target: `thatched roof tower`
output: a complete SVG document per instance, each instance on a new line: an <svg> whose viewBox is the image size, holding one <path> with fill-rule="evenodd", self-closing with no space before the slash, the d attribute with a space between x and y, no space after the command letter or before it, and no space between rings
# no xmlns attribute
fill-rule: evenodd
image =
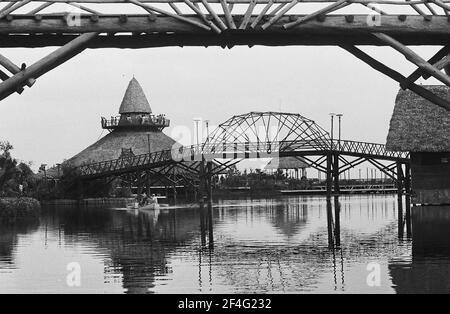
<svg viewBox="0 0 450 314"><path fill-rule="evenodd" d="M150 105L141 86L134 77L130 82L126 91L119 110L119 116L114 116L110 118L102 118L102 127L111 132L66 162L73 166L109 160L118 159L124 154L131 154L138 155L158 151L170 149L175 144L175 140L164 134L162 130L170 125L170 121L163 115L153 115Z"/></svg>
<svg viewBox="0 0 450 314"><path fill-rule="evenodd" d="M152 112L150 105L144 92L138 81L133 77L129 84L124 96L119 110L119 114L151 114Z"/></svg>
<svg viewBox="0 0 450 314"><path fill-rule="evenodd" d="M390 128L387 140L387 149L397 151L420 152L450 152L450 114L445 109L435 105L414 93L410 91L405 91L401 90L397 97L393 115L390 124ZM441 97L450 101L450 88L446 86L429 86L425 87Z"/></svg>

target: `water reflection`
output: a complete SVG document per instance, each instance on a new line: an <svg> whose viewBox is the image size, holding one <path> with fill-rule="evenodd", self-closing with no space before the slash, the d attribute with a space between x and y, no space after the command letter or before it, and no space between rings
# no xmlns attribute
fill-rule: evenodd
<svg viewBox="0 0 450 314"><path fill-rule="evenodd" d="M206 204L203 214L200 209L184 208L159 212L131 212L108 209L68 208L59 207L48 208L43 212L40 225L21 230L0 228L0 292L29 292L38 290L44 292L204 293L287 292L406 292L432 285L438 277L435 267L448 272L450 251L448 243L450 216L444 209L433 214L425 209L413 209L413 246L409 239L399 239L397 199L390 196L347 196L328 201L320 197L290 197L275 199L252 199L218 200L211 209L211 221ZM65 285L66 264L74 261L79 262L83 270L83 285L75 290ZM381 287L370 287L366 285L367 263L376 262L381 264L383 283ZM445 290L445 279L440 279L433 288Z"/></svg>
<svg viewBox="0 0 450 314"><path fill-rule="evenodd" d="M450 293L450 206L424 206L424 207L412 207L412 227L413 231L412 236L412 256L411 261L393 261L389 266L395 288L398 293Z"/></svg>

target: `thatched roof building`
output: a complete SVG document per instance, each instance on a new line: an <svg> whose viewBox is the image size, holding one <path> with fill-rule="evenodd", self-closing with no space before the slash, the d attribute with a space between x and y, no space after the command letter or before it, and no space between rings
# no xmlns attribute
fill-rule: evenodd
<svg viewBox="0 0 450 314"><path fill-rule="evenodd" d="M400 91L397 97L394 111L387 140L387 149L410 152L410 161L412 185L412 202L418 204L450 204L450 149L450 112L430 102L410 91ZM428 86L427 88L441 97L450 101L450 88L445 86Z"/></svg>
<svg viewBox="0 0 450 314"><path fill-rule="evenodd" d="M269 163L263 168L266 170L275 170L279 169L283 170L300 169L308 168L309 164L302 158L298 157L284 157L280 158L275 158L271 159Z"/></svg>
<svg viewBox="0 0 450 314"><path fill-rule="evenodd" d="M395 151L422 152L441 152L450 151L450 113L445 109L435 105L414 93L410 91L405 91L401 90L397 97L394 112L390 124L390 128L387 140L387 149ZM450 88L446 86L428 86L427 89L431 90L441 97L450 101Z"/></svg>
<svg viewBox="0 0 450 314"><path fill-rule="evenodd" d="M120 116L109 118L111 119L102 118L102 127L111 132L78 154L66 161L70 165L75 166L120 158L123 153L130 153L137 155L152 152L170 149L175 144L175 140L164 134L162 130L169 125L169 120L163 115L154 116L149 103L142 88L137 80L134 77L130 82L126 91L119 110Z"/></svg>

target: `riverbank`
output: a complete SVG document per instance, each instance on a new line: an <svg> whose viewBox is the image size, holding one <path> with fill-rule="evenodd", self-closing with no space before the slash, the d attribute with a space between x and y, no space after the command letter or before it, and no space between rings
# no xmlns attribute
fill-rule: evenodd
<svg viewBox="0 0 450 314"><path fill-rule="evenodd" d="M67 206L71 207L76 206L90 207L107 208L113 207L120 208L124 208L130 203L134 202L135 198L87 198L89 199L76 200L66 199L52 200L43 202L43 206Z"/></svg>
<svg viewBox="0 0 450 314"><path fill-rule="evenodd" d="M28 220L39 219L39 217L41 206L39 201L33 198L23 197L18 198L0 198L0 222L15 222L19 221Z"/></svg>

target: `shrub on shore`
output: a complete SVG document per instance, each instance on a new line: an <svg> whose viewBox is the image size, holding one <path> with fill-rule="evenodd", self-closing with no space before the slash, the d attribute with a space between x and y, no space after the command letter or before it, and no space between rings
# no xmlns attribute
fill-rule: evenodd
<svg viewBox="0 0 450 314"><path fill-rule="evenodd" d="M33 198L22 197L20 198L0 198L0 221L13 222L24 220L33 219L38 219L41 207L39 201Z"/></svg>

